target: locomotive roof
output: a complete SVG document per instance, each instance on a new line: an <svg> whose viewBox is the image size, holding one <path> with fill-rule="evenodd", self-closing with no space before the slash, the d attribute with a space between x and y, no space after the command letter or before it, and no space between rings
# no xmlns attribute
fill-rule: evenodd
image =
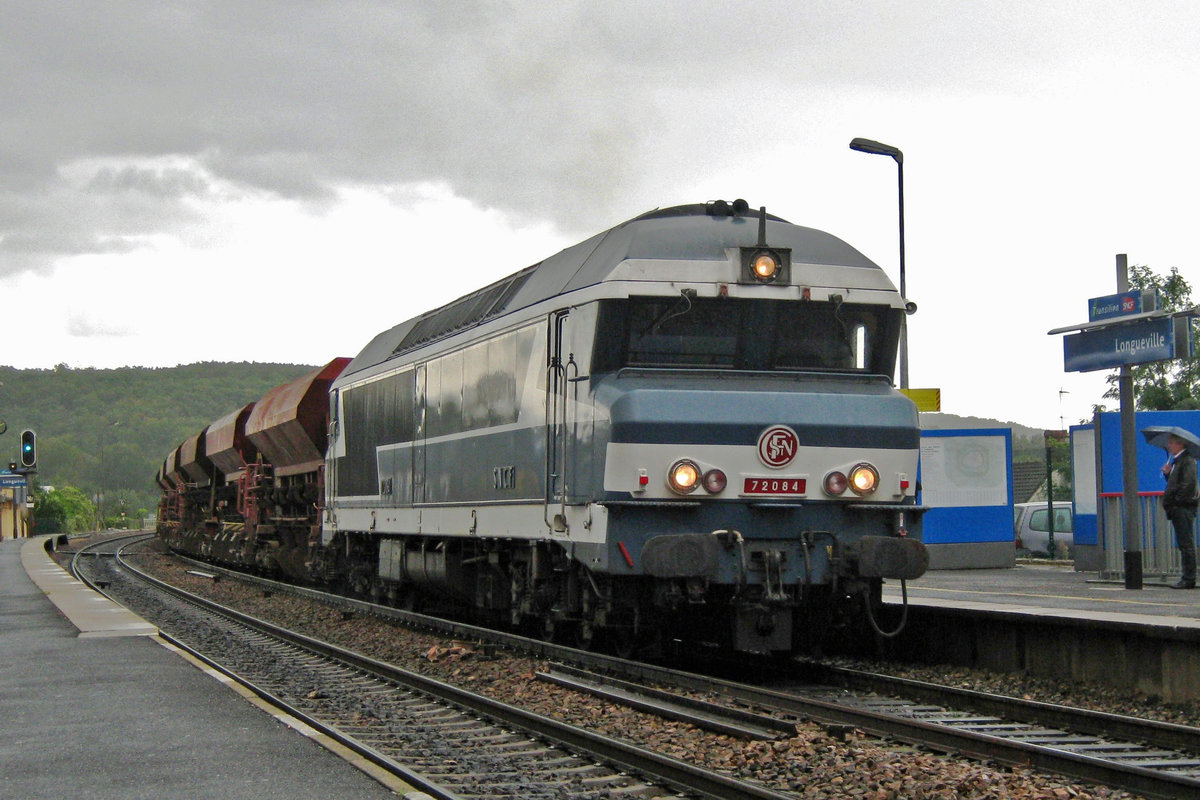
<svg viewBox="0 0 1200 800"><path fill-rule="evenodd" d="M731 205L723 202L684 205L650 211L620 224L503 279L441 307L401 323L375 337L345 369L344 378L426 344L489 319L604 281L619 264L628 259L699 261L725 261L727 248L752 247L758 242L759 213L740 200ZM879 270L878 266L846 242L826 232L789 223L783 219L767 213L766 240L771 247L790 248L792 262Z"/></svg>

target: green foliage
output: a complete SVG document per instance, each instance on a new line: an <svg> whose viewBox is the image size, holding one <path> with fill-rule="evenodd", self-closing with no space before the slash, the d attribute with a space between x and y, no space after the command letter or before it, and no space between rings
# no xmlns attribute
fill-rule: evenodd
<svg viewBox="0 0 1200 800"><path fill-rule="evenodd" d="M1200 360L1193 358L1157 362L1132 367L1133 388L1136 408L1140 410L1183 410L1200 408ZM1157 288L1160 296L1160 308L1174 313L1192 308L1191 287L1174 266L1165 277L1156 274L1146 265L1132 265L1130 269L1130 284L1133 289L1148 290ZM1119 400L1118 375L1114 373L1107 377L1109 388L1103 397ZM1194 328L1191 335L1195 343Z"/></svg>
<svg viewBox="0 0 1200 800"><path fill-rule="evenodd" d="M43 532L80 532L95 529L97 516L95 507L84 492L72 486L62 486L49 491L40 489L35 492L34 516L39 520L39 529ZM40 523L44 520L54 520L57 531L43 530L48 527Z"/></svg>
<svg viewBox="0 0 1200 800"><path fill-rule="evenodd" d="M49 370L23 370L0 366L0 418L8 423L8 432L0 436L0 462L17 461L19 432L29 427L38 433L38 483L45 486L74 487L93 502L100 499L107 520L118 520L123 506L129 518L157 507L158 490L153 478L170 451L214 421L313 369L302 365L207 362L170 368L73 369L63 364Z"/></svg>
<svg viewBox="0 0 1200 800"><path fill-rule="evenodd" d="M1073 480L1071 447L1069 438L1057 439L1047 439L1048 449L1048 454L1052 468L1054 498L1073 497Z"/></svg>

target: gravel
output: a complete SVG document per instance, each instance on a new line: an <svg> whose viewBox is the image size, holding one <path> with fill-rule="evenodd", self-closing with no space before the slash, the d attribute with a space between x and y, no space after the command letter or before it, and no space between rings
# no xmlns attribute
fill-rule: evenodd
<svg viewBox="0 0 1200 800"><path fill-rule="evenodd" d="M815 724L800 722L795 737L773 742L745 741L701 730L536 680L533 674L544 665L535 659L504 653L485 653L467 642L456 642L365 616L346 617L343 612L306 599L285 595L264 596L262 591L232 580L215 581L191 575L174 558L148 553L138 558L141 566L186 589L242 611L386 661L561 720L606 734L741 778L753 778L802 798L864 798L871 800L938 798L1012 798L1018 800L1054 800L1135 797L1128 792L1081 784L1024 769L977 762L870 738L855 730L838 735ZM957 686L1195 725L1200 718L1198 705L1176 706L1104 688L952 667L910 667L842 659L845 665Z"/></svg>

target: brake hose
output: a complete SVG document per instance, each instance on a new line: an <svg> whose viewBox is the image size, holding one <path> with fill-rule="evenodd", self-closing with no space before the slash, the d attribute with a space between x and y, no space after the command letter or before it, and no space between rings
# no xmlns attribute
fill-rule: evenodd
<svg viewBox="0 0 1200 800"><path fill-rule="evenodd" d="M905 628L909 609L907 595L906 581L901 579L903 606L900 622L896 629L890 632L886 632L881 629L875 619L869 592L869 588L864 591L864 602L866 609L866 616L871 627L878 636L889 639L898 636Z"/></svg>

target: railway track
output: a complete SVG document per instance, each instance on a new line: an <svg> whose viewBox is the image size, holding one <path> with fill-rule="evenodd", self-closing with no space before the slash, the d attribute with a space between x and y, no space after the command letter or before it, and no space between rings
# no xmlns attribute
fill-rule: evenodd
<svg viewBox="0 0 1200 800"><path fill-rule="evenodd" d="M82 550L73 559L72 570L88 583L153 620L166 638L250 689L263 699L330 736L408 784L438 799L484 797L559 798L728 798L732 800L783 800L789 796L716 773L515 707L266 623L170 586L133 567L122 558L119 547L110 540L96 545L106 552ZM153 591L132 586L133 577Z"/></svg>
<svg viewBox="0 0 1200 800"><path fill-rule="evenodd" d="M1032 768L1158 798L1200 797L1200 729L1178 725L995 696L966 696L948 687L847 671L838 672L824 667L820 670L838 683L854 683L856 690L798 682L773 689L685 675L659 674L652 681L717 695L730 701L885 738L1005 764ZM994 712L983 714L970 710L974 701ZM603 676L593 675L584 678L603 683ZM936 698L934 705L922 699Z"/></svg>
<svg viewBox="0 0 1200 800"><path fill-rule="evenodd" d="M742 684L623 660L351 600L309 590L268 583L274 589L301 594L460 637L492 641L591 672L575 678L595 684L614 676L642 684L624 690L645 697L650 684L713 694L732 704L745 704L820 723L834 730L857 729L872 735L1010 765L1026 767L1155 797L1200 796L1200 728L1040 703L822 666L802 665L782 688ZM826 688L813 688L813 680L827 684ZM582 691L598 692L595 687L580 687ZM613 696L614 702L630 702Z"/></svg>

